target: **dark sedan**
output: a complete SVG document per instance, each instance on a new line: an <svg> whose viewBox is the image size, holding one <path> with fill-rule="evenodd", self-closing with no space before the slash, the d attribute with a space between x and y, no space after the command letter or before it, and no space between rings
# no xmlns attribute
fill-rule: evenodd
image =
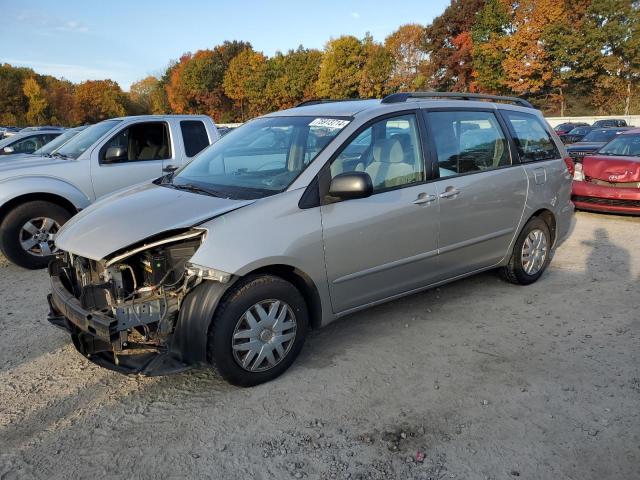
<svg viewBox="0 0 640 480"><path fill-rule="evenodd" d="M567 146L567 151L570 157L575 161L580 161L586 156L595 152L618 135L625 131L629 130L628 126L627 128L602 128L594 129L591 131L580 141Z"/></svg>
<svg viewBox="0 0 640 480"><path fill-rule="evenodd" d="M593 127L589 126L581 126L575 128L568 133L559 135L559 136L563 143L567 145L575 143L581 141L587 134L593 130Z"/></svg>
<svg viewBox="0 0 640 480"><path fill-rule="evenodd" d="M582 122L566 122L558 125L554 128L555 132L559 135L562 135L567 134L572 130L577 127L584 126L590 126L586 123Z"/></svg>

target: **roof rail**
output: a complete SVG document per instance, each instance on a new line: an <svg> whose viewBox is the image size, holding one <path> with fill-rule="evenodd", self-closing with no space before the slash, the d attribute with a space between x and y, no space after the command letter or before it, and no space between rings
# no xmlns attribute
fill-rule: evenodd
<svg viewBox="0 0 640 480"><path fill-rule="evenodd" d="M318 104L331 103L341 102L354 101L367 100L360 98L344 98L342 99L315 99L304 101L296 105L295 108L303 106L314 105Z"/></svg>
<svg viewBox="0 0 640 480"><path fill-rule="evenodd" d="M383 98L382 103L385 104L406 102L409 98L420 98L424 99L435 98L466 100L489 100L513 103L528 108L534 108L532 104L525 100L517 97L501 96L475 93L455 92L402 92L389 95Z"/></svg>

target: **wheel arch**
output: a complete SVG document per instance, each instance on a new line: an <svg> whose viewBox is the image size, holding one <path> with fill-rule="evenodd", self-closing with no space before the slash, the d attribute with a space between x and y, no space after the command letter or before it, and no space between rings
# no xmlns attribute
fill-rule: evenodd
<svg viewBox="0 0 640 480"><path fill-rule="evenodd" d="M267 274L277 276L287 281L299 290L307 304L310 322L310 326L314 329L319 328L322 323L322 306L319 292L315 284L309 275L297 268L290 265L282 264L273 264L257 268L249 272L242 276L261 274Z"/></svg>
<svg viewBox="0 0 640 480"><path fill-rule="evenodd" d="M78 207L68 199L63 196L57 194L46 192L35 192L19 195L7 201L0 206L0 222L2 222L7 214L13 209L18 206L33 201L46 201L57 205L67 210L72 216L79 211Z"/></svg>
<svg viewBox="0 0 640 480"><path fill-rule="evenodd" d="M537 217L543 220L547 225L549 229L551 236L551 245L555 245L555 241L557 236L557 223L555 215L550 209L545 208L541 208L534 212L523 226L530 220Z"/></svg>

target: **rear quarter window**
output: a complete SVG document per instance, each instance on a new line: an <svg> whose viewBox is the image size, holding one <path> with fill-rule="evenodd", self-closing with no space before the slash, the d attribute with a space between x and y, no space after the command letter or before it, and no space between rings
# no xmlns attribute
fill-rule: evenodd
<svg viewBox="0 0 640 480"><path fill-rule="evenodd" d="M517 148L521 162L530 162L548 160L560 158L560 154L553 140L544 125L537 116L525 113L508 110L502 110L502 114L509 126Z"/></svg>
<svg viewBox="0 0 640 480"><path fill-rule="evenodd" d="M182 133L186 157L192 157L208 146L210 144L207 132L204 123L201 121L190 120L180 121L181 133Z"/></svg>

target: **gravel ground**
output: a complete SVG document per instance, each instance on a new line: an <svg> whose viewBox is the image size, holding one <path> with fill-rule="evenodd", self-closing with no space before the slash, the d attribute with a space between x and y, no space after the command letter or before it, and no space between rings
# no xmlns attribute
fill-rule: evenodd
<svg viewBox="0 0 640 480"><path fill-rule="evenodd" d="M46 324L47 273L21 270L0 260L0 478L83 478L109 476L113 478L308 478L527 479L632 479L640 475L640 218L578 213L576 228L540 281L529 287L513 286L488 273L353 315L312 334L295 365L277 381L250 389L233 388L207 370L159 378L128 377L95 367L74 351L64 333Z"/></svg>

